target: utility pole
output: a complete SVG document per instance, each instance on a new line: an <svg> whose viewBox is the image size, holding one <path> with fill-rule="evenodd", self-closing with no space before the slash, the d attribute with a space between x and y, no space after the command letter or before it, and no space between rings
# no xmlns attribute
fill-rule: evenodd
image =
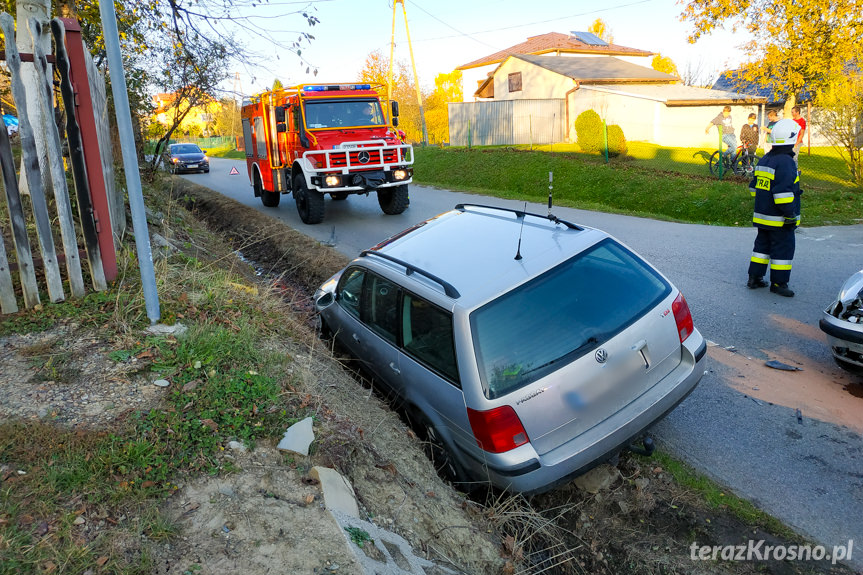
<svg viewBox="0 0 863 575"><path fill-rule="evenodd" d="M410 39L409 29L404 0L394 0L393 7L393 13L391 43L387 90L388 101L391 101L392 95L392 81L393 59L394 46L395 42L394 36L395 32L396 10L396 5L401 4L404 17L405 27L416 91L417 101L419 108L422 131L422 143L424 147L428 141L426 123L424 117L424 110L422 100L421 91L415 64L414 56Z"/></svg>

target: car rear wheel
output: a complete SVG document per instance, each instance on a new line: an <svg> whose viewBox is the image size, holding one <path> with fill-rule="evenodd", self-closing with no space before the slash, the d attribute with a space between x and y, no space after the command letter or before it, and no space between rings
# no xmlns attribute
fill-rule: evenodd
<svg viewBox="0 0 863 575"><path fill-rule="evenodd" d="M464 469L452 455L437 429L424 415L417 413L415 409L407 409L409 421L423 441L423 449L435 468L439 476L449 481L465 492L476 488L477 484L471 483L469 477Z"/></svg>
<svg viewBox="0 0 863 575"><path fill-rule="evenodd" d="M294 179L293 192L297 207L298 212L302 221L307 224L317 224L323 221L324 217L325 206L323 194L307 188L304 176L301 174L297 174Z"/></svg>
<svg viewBox="0 0 863 575"><path fill-rule="evenodd" d="M408 185L401 185L396 187L379 189L377 193L379 204L384 213L390 215L397 215L403 213L409 204L409 194Z"/></svg>

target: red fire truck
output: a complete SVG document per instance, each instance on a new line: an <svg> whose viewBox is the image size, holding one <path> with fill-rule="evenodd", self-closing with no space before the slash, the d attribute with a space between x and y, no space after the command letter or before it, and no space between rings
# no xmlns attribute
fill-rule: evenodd
<svg viewBox="0 0 863 575"><path fill-rule="evenodd" d="M412 180L413 149L396 129L398 122L398 102L391 102L391 124L387 119L375 86L368 84L309 84L258 94L243 104L242 121L249 178L256 197L260 197L264 206L277 208L282 194L293 193L300 217L305 224L317 224L324 220L326 194L333 200L345 200L349 195L376 192L380 208L387 214L401 214L409 205L408 185Z"/></svg>

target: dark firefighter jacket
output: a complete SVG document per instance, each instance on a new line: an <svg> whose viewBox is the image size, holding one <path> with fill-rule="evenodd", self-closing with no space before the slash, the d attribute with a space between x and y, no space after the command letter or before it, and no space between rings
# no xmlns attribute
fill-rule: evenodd
<svg viewBox="0 0 863 575"><path fill-rule="evenodd" d="M796 227L800 220L800 196L799 177L797 167L793 159L793 146L774 146L759 162L755 170L750 186L751 195L755 198L753 218L753 225L760 228L769 229L781 228L786 225Z"/></svg>

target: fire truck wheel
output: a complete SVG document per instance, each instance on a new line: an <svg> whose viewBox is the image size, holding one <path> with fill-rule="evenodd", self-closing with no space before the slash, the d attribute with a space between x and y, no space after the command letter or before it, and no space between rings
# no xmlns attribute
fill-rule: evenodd
<svg viewBox="0 0 863 575"><path fill-rule="evenodd" d="M324 197L322 193L307 188L304 176L298 173L294 180L293 191L299 215L302 221L307 224L317 224L323 221L325 208Z"/></svg>
<svg viewBox="0 0 863 575"><path fill-rule="evenodd" d="M402 185L397 187L380 189L377 192L379 204L383 212L388 215L397 215L403 213L410 203L409 196L408 185Z"/></svg>
<svg viewBox="0 0 863 575"><path fill-rule="evenodd" d="M255 196L260 196L262 203L265 207L278 207L280 200L280 194L277 192L269 192L264 189L259 174L256 172L254 176L253 183Z"/></svg>

